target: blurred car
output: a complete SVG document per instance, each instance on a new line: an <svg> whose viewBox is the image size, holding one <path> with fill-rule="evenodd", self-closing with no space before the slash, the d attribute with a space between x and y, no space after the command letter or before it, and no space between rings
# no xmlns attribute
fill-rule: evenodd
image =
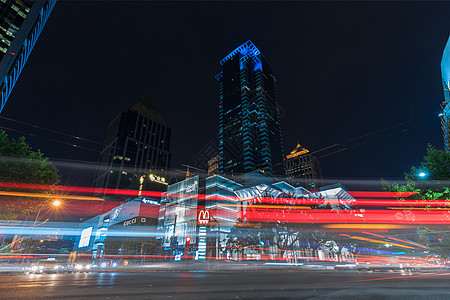
<svg viewBox="0 0 450 300"><path fill-rule="evenodd" d="M68 270L67 266L55 260L51 261L45 260L44 261L40 261L30 266L25 268L25 273L28 274L39 274L64 273L68 272Z"/></svg>
<svg viewBox="0 0 450 300"><path fill-rule="evenodd" d="M384 264L380 263L356 263L356 269L359 271L393 271L400 270L404 269L402 265L397 263L388 263Z"/></svg>
<svg viewBox="0 0 450 300"><path fill-rule="evenodd" d="M68 267L69 271L67 272L76 273L86 273L93 272L95 269L91 263L85 263L81 262L76 264L75 264Z"/></svg>

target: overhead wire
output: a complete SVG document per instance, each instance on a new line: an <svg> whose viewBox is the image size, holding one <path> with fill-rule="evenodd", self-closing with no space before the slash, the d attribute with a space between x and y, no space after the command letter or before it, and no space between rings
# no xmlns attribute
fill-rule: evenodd
<svg viewBox="0 0 450 300"><path fill-rule="evenodd" d="M367 137L395 128L399 126L405 125L408 123L422 119L431 115L436 115L436 112L432 112L404 121L398 123L372 132L370 133L364 134L358 137L352 138L346 141L327 146L318 150L311 152L311 154L315 154L322 151L329 149L347 144ZM332 153L337 153L348 149L341 149Z"/></svg>
<svg viewBox="0 0 450 300"><path fill-rule="evenodd" d="M26 135L43 139L53 142L54 142L67 145L73 147L95 152L101 152L99 153L103 152L98 150L88 148L86 147L75 144L66 143L59 140L54 139L38 135L29 133L22 131L6 127L2 126L0 126L0 129L2 129L15 132Z"/></svg>
<svg viewBox="0 0 450 300"><path fill-rule="evenodd" d="M102 143L88 139L77 136L63 132L41 126L36 125L28 123L14 119L1 116L0 115L0 119L4 119L9 121L18 123L24 125L43 130L58 134L77 139L77 140L81 140L97 144L103 146L103 143Z"/></svg>
<svg viewBox="0 0 450 300"><path fill-rule="evenodd" d="M311 154L316 154L320 152L342 146L343 148L334 151L317 157L318 159L333 155L347 150L379 140L394 135L406 132L408 129L403 129L377 138L354 145L348 145L348 144L377 134L410 123L437 113L431 112L426 114L404 121L398 123L357 137L355 137L343 142L333 144L311 152ZM96 141L60 131L36 125L10 118L0 116L0 119L4 119L8 121L28 126L33 128L42 130L61 135L81 141L92 143L103 146L104 144ZM70 146L76 148L98 153L102 153L104 151L90 148L75 144L69 143L35 134L29 133L8 127L0 126L0 129L11 131L30 136L39 138L53 142ZM422 124L411 128L415 128L424 124ZM431 123L431 120L425 123ZM115 148L110 146L108 147ZM107 153L105 154L112 155Z"/></svg>
<svg viewBox="0 0 450 300"><path fill-rule="evenodd" d="M391 136L407 132L409 130L405 129L403 129L398 131L384 135L380 137L375 138L371 140L360 143L355 145L351 145L338 150L331 153L327 154L317 157L317 159L321 158L347 150L360 146L377 141ZM416 128L422 126L423 124L420 125L418 125L408 128L411 129ZM432 120L429 121L424 123L425 124L427 124L432 122Z"/></svg>

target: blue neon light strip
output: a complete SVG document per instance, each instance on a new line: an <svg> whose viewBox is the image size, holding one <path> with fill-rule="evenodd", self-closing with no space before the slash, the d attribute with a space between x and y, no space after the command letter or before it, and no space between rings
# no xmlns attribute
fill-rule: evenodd
<svg viewBox="0 0 450 300"><path fill-rule="evenodd" d="M15 54L18 56L20 55L19 61L17 62L15 67L5 76L4 81L5 84L2 86L1 95L1 99L0 114L3 109L19 77L30 55L32 50L34 47L53 8L57 0L50 0L46 6L47 7L42 8L40 13L41 17L40 19L34 28L33 33L25 40L22 48L19 54Z"/></svg>
<svg viewBox="0 0 450 300"><path fill-rule="evenodd" d="M444 91L444 95L445 99L444 102L449 102L450 100L450 94L449 89L450 89L449 85L450 81L450 36L449 38L443 52L441 64L441 72L443 83Z"/></svg>
<svg viewBox="0 0 450 300"><path fill-rule="evenodd" d="M262 53L260 51L249 39L247 42L241 45L234 50L223 59L219 62L222 66L226 61L230 59L238 53L239 53L244 56L248 54L252 56L256 56Z"/></svg>
<svg viewBox="0 0 450 300"><path fill-rule="evenodd" d="M215 76L216 80L220 81L222 79L223 75L223 71L220 72L220 73Z"/></svg>

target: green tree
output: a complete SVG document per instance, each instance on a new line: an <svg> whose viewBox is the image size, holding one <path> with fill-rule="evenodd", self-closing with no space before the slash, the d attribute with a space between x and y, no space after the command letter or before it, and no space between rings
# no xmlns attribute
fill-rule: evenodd
<svg viewBox="0 0 450 300"><path fill-rule="evenodd" d="M450 187L449 183L450 175L450 153L437 149L429 144L426 150L426 154L419 166L412 166L410 172L404 172L406 184L399 184L395 182L389 182L382 179L383 190L394 192L399 192L397 199L402 200L450 200ZM447 230L435 226L419 225L416 230L416 236L410 238L431 248L434 252L445 258L450 252L450 235ZM413 213L412 210L405 209L404 213ZM422 172L424 176L419 176ZM450 207L450 203L445 207ZM426 206L425 209L432 207Z"/></svg>
<svg viewBox="0 0 450 300"><path fill-rule="evenodd" d="M412 166L410 172L405 172L405 176L406 184L403 185L382 180L383 190L395 192L414 192L415 194L407 198L410 199L439 200L450 200L450 186L448 180L450 180L450 153L436 148L429 144L426 150L426 154L418 167ZM402 197L397 197L400 199L405 199ZM422 172L425 176L421 177Z"/></svg>
<svg viewBox="0 0 450 300"><path fill-rule="evenodd" d="M4 131L0 130L0 182L21 183L37 184L46 185L56 185L61 181L56 168L39 150L33 151L29 144L27 144L24 137L20 137L18 140L10 139ZM5 219L16 219L21 216L25 216L35 214L42 206L46 202L47 198L0 196L0 218ZM22 190L15 188L3 188L0 190L7 191L15 191L30 192L30 190ZM38 192L52 194L50 190L46 190Z"/></svg>
<svg viewBox="0 0 450 300"><path fill-rule="evenodd" d="M436 148L429 144L428 145L426 151L427 153L424 157L420 165L420 168L413 166L410 173L405 173L405 178L409 180L419 180L419 172L424 172L429 179L436 180L446 180L450 179L450 153L443 150L436 149Z"/></svg>

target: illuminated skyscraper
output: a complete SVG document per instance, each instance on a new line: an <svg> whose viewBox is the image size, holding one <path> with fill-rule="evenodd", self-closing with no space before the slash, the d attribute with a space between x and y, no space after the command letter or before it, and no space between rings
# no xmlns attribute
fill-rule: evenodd
<svg viewBox="0 0 450 300"><path fill-rule="evenodd" d="M234 50L220 61L223 70L215 77L219 82L219 174L228 174L244 173L256 171L269 175L284 175L283 157L284 155L280 122L280 117L275 88L276 80L272 73L272 69L265 58L258 49L250 40Z"/></svg>
<svg viewBox="0 0 450 300"><path fill-rule="evenodd" d="M95 187L102 188L122 189L127 187L134 182L138 189L140 179L142 175L149 175L151 172L155 177L145 179L146 183L149 180L155 183L160 183L161 187L165 188L165 178L166 172L170 165L170 156L169 149L170 145L171 129L165 126L165 122L159 111L150 99L145 96L128 110L119 114L109 125L104 145L104 149L100 156L100 161L94 185ZM163 179L164 183L159 181Z"/></svg>
<svg viewBox="0 0 450 300"><path fill-rule="evenodd" d="M215 174L218 174L219 168L218 170L219 164L219 155L216 155L208 161L208 176L211 176Z"/></svg>
<svg viewBox="0 0 450 300"><path fill-rule="evenodd" d="M318 182L321 177L321 170L319 162L311 152L307 149L298 144L296 148L287 156L285 161L286 173L289 182L295 186L300 185L308 189L312 189L317 188Z"/></svg>
<svg viewBox="0 0 450 300"><path fill-rule="evenodd" d="M449 39L444 50L441 63L441 70L442 80L444 92L444 100L441 106L443 111L440 115L441 119L441 124L443 132L444 144L446 151L450 151L450 90L450 36Z"/></svg>
<svg viewBox="0 0 450 300"><path fill-rule="evenodd" d="M41 1L25 0L0 0L0 63L0 90L1 94L0 113L3 109L19 76L22 71L29 56L36 43L51 12L55 4L56 0Z"/></svg>

